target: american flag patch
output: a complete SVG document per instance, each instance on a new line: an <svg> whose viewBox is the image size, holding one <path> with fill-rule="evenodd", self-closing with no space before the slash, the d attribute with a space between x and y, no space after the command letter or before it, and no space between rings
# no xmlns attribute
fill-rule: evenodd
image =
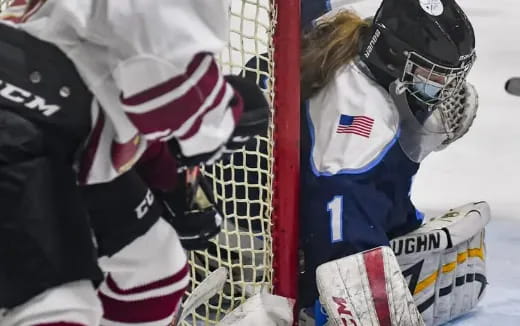
<svg viewBox="0 0 520 326"><path fill-rule="evenodd" d="M339 124L337 128L336 133L354 134L369 138L371 133L374 122L374 119L366 116L353 116L341 114Z"/></svg>

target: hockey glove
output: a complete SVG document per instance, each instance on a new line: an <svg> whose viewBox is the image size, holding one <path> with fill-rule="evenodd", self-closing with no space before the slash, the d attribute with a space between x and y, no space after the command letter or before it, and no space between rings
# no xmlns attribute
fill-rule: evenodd
<svg viewBox="0 0 520 326"><path fill-rule="evenodd" d="M197 166L182 172L179 178L186 181L177 187L174 191L166 192L160 192L155 195L163 201L165 209L163 216L175 229L179 236L182 246L187 250L203 250L208 247L211 239L217 235L220 231L222 220L221 215L216 208L209 188L204 177Z"/></svg>
<svg viewBox="0 0 520 326"><path fill-rule="evenodd" d="M441 112L442 119L448 134L447 138L437 150L443 149L448 145L460 138L467 133L473 122L476 116L478 105L478 95L476 89L472 84L465 82L464 86L456 93L447 100L439 105L437 109Z"/></svg>
<svg viewBox="0 0 520 326"><path fill-rule="evenodd" d="M216 161L228 158L230 154L242 148L256 135L266 135L269 121L269 103L262 92L255 83L247 79L233 75L228 75L224 77L240 96L236 96L232 101L243 101L243 112L239 121L234 131L226 143L214 151L190 157L183 156L179 148L178 143L174 140L169 141L171 151L175 154L177 159L182 167L191 167L196 166L202 163L207 164L212 164ZM231 107L237 103L230 103Z"/></svg>
<svg viewBox="0 0 520 326"><path fill-rule="evenodd" d="M236 140L237 137L243 139L258 135L266 135L268 127L269 117L269 104L265 96L259 88L253 81L234 75L228 75L225 78L228 83L241 95L244 101L244 111L240 120L236 128L227 145L228 148L240 148L244 146L245 142Z"/></svg>

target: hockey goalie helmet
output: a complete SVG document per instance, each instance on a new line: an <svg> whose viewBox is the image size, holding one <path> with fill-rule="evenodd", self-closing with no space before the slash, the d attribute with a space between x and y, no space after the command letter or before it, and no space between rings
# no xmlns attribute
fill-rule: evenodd
<svg viewBox="0 0 520 326"><path fill-rule="evenodd" d="M444 101L461 89L475 58L475 40L473 28L467 17L454 0L383 0L373 20L370 34L365 40L361 50L360 56L362 60L379 70L392 80L398 80L410 95L423 104L431 106Z"/></svg>

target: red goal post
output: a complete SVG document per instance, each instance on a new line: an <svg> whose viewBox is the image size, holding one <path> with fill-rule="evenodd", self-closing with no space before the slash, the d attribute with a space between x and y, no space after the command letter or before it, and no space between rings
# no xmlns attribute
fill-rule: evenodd
<svg viewBox="0 0 520 326"><path fill-rule="evenodd" d="M227 314L253 295L263 290L296 300L298 287L298 234L300 130L300 0L231 0L229 45L218 58L223 72L237 74L249 73L262 86L271 103L271 123L267 134L256 138L256 143L233 155L231 162L221 162L206 170L206 174L213 187L215 197L222 208L224 216L223 229L208 250L189 253L193 289L212 271L223 265L230 273L224 289L195 312L185 325L215 325ZM253 60L257 65L249 65Z"/></svg>
<svg viewBox="0 0 520 326"><path fill-rule="evenodd" d="M274 192L273 203L274 277L274 293L286 297L296 298L298 285L298 244L299 226L298 222L299 206L300 148L300 0L277 0L276 4L278 8L277 26L274 36L275 87L274 104L275 113L274 118Z"/></svg>

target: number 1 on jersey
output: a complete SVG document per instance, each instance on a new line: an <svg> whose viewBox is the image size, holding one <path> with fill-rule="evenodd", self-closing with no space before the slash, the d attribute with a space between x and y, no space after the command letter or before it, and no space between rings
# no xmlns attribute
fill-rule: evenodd
<svg viewBox="0 0 520 326"><path fill-rule="evenodd" d="M327 203L327 211L329 212L330 216L331 239L331 243L339 242L343 240L343 222L342 218L343 202L343 195L333 196L333 199Z"/></svg>

